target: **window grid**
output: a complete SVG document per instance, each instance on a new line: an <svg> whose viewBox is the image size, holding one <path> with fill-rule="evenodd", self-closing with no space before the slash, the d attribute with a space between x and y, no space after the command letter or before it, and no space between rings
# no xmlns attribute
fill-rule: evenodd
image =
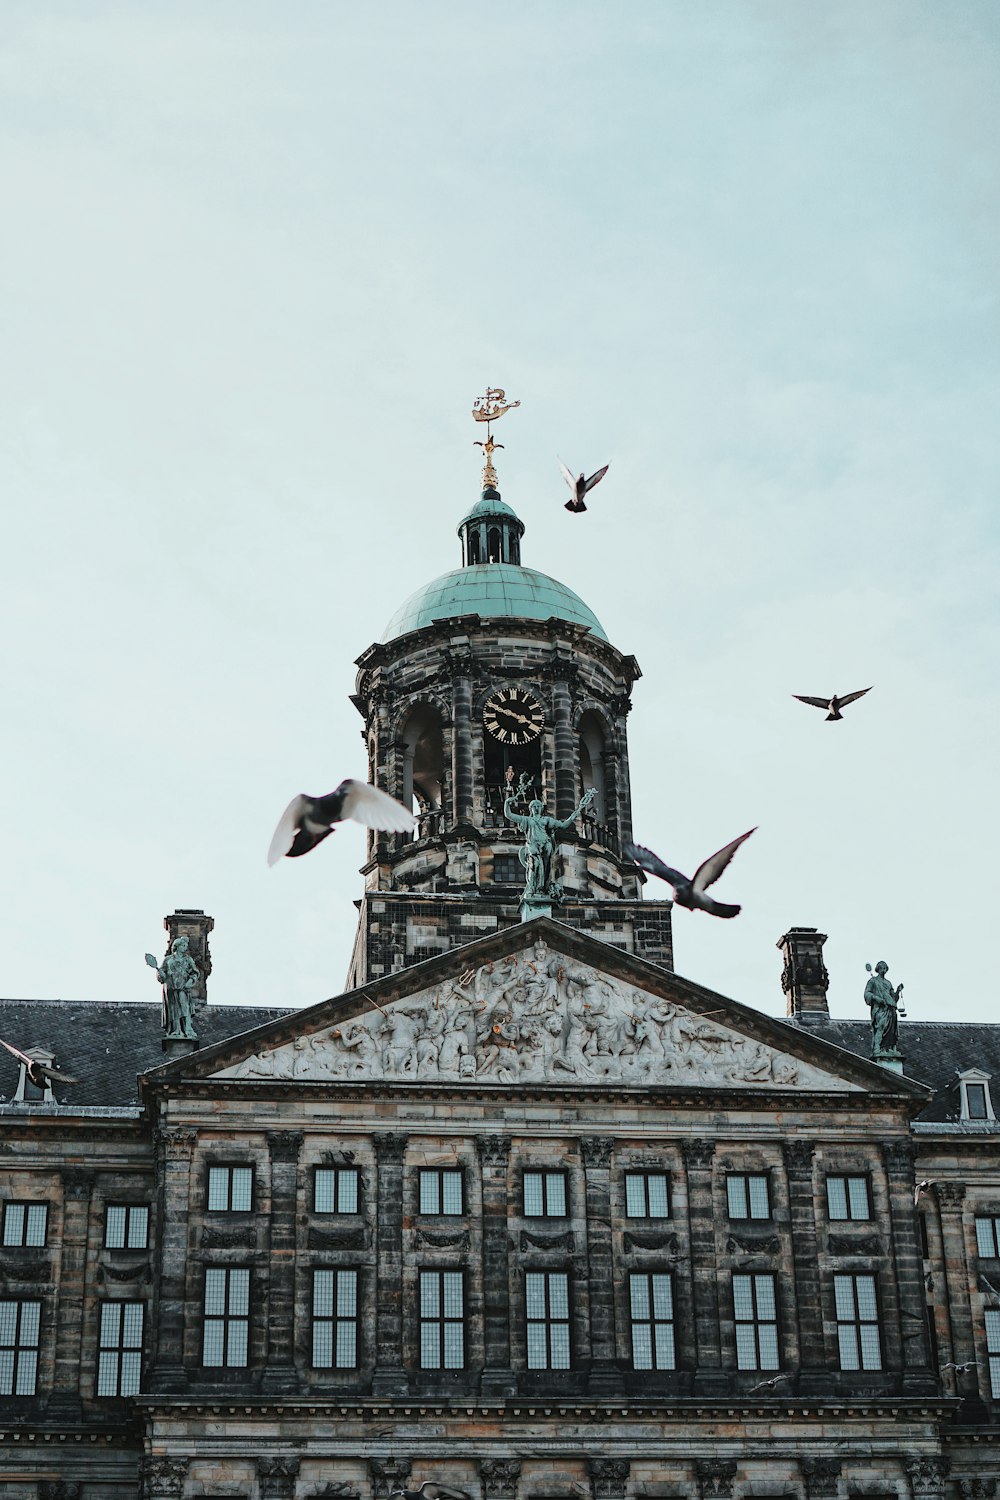
<svg viewBox="0 0 1000 1500"><path fill-rule="evenodd" d="M358 1364L358 1269L314 1269L313 1276L312 1342L312 1364L314 1368L355 1369Z"/></svg>
<svg viewBox="0 0 1000 1500"><path fill-rule="evenodd" d="M2 1243L4 1247L42 1247L46 1245L48 1204L44 1203L12 1200L4 1203Z"/></svg>
<svg viewBox="0 0 1000 1500"><path fill-rule="evenodd" d="M771 1273L733 1274L733 1294L736 1340L737 1367L742 1370L776 1370L780 1368L775 1287L775 1278Z"/></svg>
<svg viewBox="0 0 1000 1500"><path fill-rule="evenodd" d="M987 1309L985 1313L985 1325L990 1379L991 1395L994 1400L1000 1399L1000 1309Z"/></svg>
<svg viewBox="0 0 1000 1500"><path fill-rule="evenodd" d="M525 1278L527 1363L528 1369L570 1369L570 1341L568 1272L527 1272Z"/></svg>
<svg viewBox="0 0 1000 1500"><path fill-rule="evenodd" d="M840 1368L845 1371L878 1370L882 1368L875 1276L864 1274L834 1275L834 1288L840 1360Z"/></svg>
<svg viewBox="0 0 1000 1500"><path fill-rule="evenodd" d="M107 1204L105 1215L104 1247L119 1249L147 1249L148 1243L149 1205L123 1204Z"/></svg>
<svg viewBox="0 0 1000 1500"><path fill-rule="evenodd" d="M965 1086L968 1114L968 1118L972 1120L985 1120L989 1117L986 1100L986 1085L979 1082L967 1082Z"/></svg>
<svg viewBox="0 0 1000 1500"><path fill-rule="evenodd" d="M771 1215L768 1174L731 1174L726 1179L727 1187L728 1209L730 1219L769 1219Z"/></svg>
<svg viewBox="0 0 1000 1500"><path fill-rule="evenodd" d="M421 1270L419 1277L420 1368L425 1369L460 1369L465 1367L464 1283L464 1272L460 1270Z"/></svg>
<svg viewBox="0 0 1000 1500"><path fill-rule="evenodd" d="M315 1213L334 1214L355 1214L359 1212L360 1169L350 1167L315 1168L313 1191L313 1208Z"/></svg>
<svg viewBox="0 0 1000 1500"><path fill-rule="evenodd" d="M566 1174L560 1170L525 1171L523 1177L524 1216L529 1217L566 1217L567 1210Z"/></svg>
<svg viewBox="0 0 1000 1500"><path fill-rule="evenodd" d="M828 1217L832 1220L870 1220L871 1214L869 1185L867 1177L863 1175L854 1176L832 1175L826 1178Z"/></svg>
<svg viewBox="0 0 1000 1500"><path fill-rule="evenodd" d="M494 854L493 863L493 883L511 884L523 879L523 870L516 855L502 854Z"/></svg>
<svg viewBox="0 0 1000 1500"><path fill-rule="evenodd" d="M672 1370L676 1368L672 1279L669 1273L644 1273L630 1273L629 1283L633 1369Z"/></svg>
<svg viewBox="0 0 1000 1500"><path fill-rule="evenodd" d="M208 1211L251 1212L253 1204L253 1167L241 1165L221 1165L209 1167L208 1192Z"/></svg>
<svg viewBox="0 0 1000 1500"><path fill-rule="evenodd" d="M461 1169L448 1169L432 1168L419 1170L419 1210L421 1214L444 1216L460 1216L464 1213L463 1194L463 1175Z"/></svg>
<svg viewBox="0 0 1000 1500"><path fill-rule="evenodd" d="M975 1223L978 1253L981 1258L1000 1258L1000 1217L994 1216L987 1217L976 1217Z"/></svg>
<svg viewBox="0 0 1000 1500"><path fill-rule="evenodd" d="M0 1395L31 1396L35 1394L37 1370L41 1301L0 1301Z"/></svg>
<svg viewBox="0 0 1000 1500"><path fill-rule="evenodd" d="M630 1218L665 1218L670 1216L668 1175L664 1173L648 1172L625 1172L626 1216Z"/></svg>
<svg viewBox="0 0 1000 1500"><path fill-rule="evenodd" d="M144 1304L140 1302L105 1301L101 1303L99 1337L97 1388L96 1395L100 1398L132 1397L139 1392L144 1318Z"/></svg>
<svg viewBox="0 0 1000 1500"><path fill-rule="evenodd" d="M250 1268L230 1268L210 1267L205 1270L205 1307L202 1362L204 1367L244 1367L248 1366Z"/></svg>

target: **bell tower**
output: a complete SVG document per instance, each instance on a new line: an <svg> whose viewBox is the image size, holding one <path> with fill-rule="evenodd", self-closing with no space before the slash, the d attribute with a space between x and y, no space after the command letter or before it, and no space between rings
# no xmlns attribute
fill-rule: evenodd
<svg viewBox="0 0 1000 1500"><path fill-rule="evenodd" d="M418 821L412 836L369 832L358 931L347 983L358 985L518 922L526 871L518 858L524 835L505 817L504 802L520 784L544 802L546 813L568 821L586 791L593 793L584 814L558 833L561 899L552 912L557 919L653 962L672 969L670 902L640 900L641 873L619 853L632 834L626 722L639 663L610 644L597 617L569 587L520 563L524 524L499 494L490 424L518 403L504 404L504 391L490 390L472 414L487 425L482 495L458 524L462 565L422 587L399 607L377 642L361 654L354 702L364 721L370 779L412 808Z"/></svg>

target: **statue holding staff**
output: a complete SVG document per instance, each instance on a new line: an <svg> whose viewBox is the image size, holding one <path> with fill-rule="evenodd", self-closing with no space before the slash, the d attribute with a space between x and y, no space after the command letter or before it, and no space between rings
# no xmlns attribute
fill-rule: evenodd
<svg viewBox="0 0 1000 1500"><path fill-rule="evenodd" d="M888 964L884 961L878 961L873 972L870 963L865 966L870 976L865 987L864 1001L870 1007L873 1036L872 1059L887 1058L898 1059L898 1019L906 1014L900 998L903 990L902 982L894 988L887 978Z"/></svg>

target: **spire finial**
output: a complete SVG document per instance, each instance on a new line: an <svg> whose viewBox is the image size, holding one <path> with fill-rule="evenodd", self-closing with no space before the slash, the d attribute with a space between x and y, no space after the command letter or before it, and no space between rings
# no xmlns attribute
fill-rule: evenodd
<svg viewBox="0 0 1000 1500"><path fill-rule="evenodd" d="M487 388L485 395L476 397L472 411L473 417L477 422L487 422L487 438L485 442L475 441L473 445L482 447L486 460L482 474L483 489L498 489L498 479L492 460L492 453L505 445L495 443L492 438L490 424L511 410L519 407L520 401L506 402L505 391L499 388Z"/></svg>

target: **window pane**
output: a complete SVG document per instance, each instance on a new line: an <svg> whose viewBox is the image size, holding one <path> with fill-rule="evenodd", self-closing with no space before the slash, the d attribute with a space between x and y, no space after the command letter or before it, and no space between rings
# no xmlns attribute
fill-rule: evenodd
<svg viewBox="0 0 1000 1500"><path fill-rule="evenodd" d="M357 1286L358 1274L356 1270L338 1271L338 1306L337 1310L340 1317L355 1317L357 1310Z"/></svg>
<svg viewBox="0 0 1000 1500"><path fill-rule="evenodd" d="M851 1177L848 1182L851 1218L858 1220L866 1220L870 1217L868 1186L867 1178L862 1177Z"/></svg>
<svg viewBox="0 0 1000 1500"><path fill-rule="evenodd" d="M1000 1353L1000 1310L988 1309L985 1313L985 1325L987 1337L987 1349L990 1354Z"/></svg>
<svg viewBox="0 0 1000 1500"><path fill-rule="evenodd" d="M768 1218L770 1214L769 1204L768 1181L766 1177L760 1176L753 1176L748 1179L749 1187L750 1218Z"/></svg>
<svg viewBox="0 0 1000 1500"><path fill-rule="evenodd" d="M251 1210L252 1204L252 1191L253 1173L251 1167L234 1167L232 1171L232 1209L236 1211L247 1212Z"/></svg>
<svg viewBox="0 0 1000 1500"><path fill-rule="evenodd" d="M546 1368L546 1330L544 1324L536 1323L529 1323L527 1330L527 1363L529 1369L541 1369Z"/></svg>
<svg viewBox="0 0 1000 1500"><path fill-rule="evenodd" d="M34 1350L22 1350L19 1356L14 1394L21 1395L31 1395L35 1394L37 1355Z"/></svg>
<svg viewBox="0 0 1000 1500"><path fill-rule="evenodd" d="M338 1368L355 1368L357 1364L357 1328L355 1322L342 1320L337 1323L337 1336L336 1343Z"/></svg>
<svg viewBox="0 0 1000 1500"><path fill-rule="evenodd" d="M14 1341L17 1313L17 1304L12 1301L0 1302L0 1344L10 1346Z"/></svg>
<svg viewBox="0 0 1000 1500"><path fill-rule="evenodd" d="M645 1183L643 1175L627 1173L625 1177L626 1197L626 1213L628 1217L638 1218L646 1216Z"/></svg>
<svg viewBox="0 0 1000 1500"><path fill-rule="evenodd" d="M101 1307L100 1328L100 1346L106 1348L116 1348L120 1341L120 1332L122 1305L114 1302L104 1302Z"/></svg>
<svg viewBox="0 0 1000 1500"><path fill-rule="evenodd" d="M14 1368L14 1355L10 1349L0 1349L0 1394L9 1395L13 1393Z"/></svg>
<svg viewBox="0 0 1000 1500"><path fill-rule="evenodd" d="M550 1273L549 1278L550 1313L553 1318L568 1317L568 1276L563 1273Z"/></svg>
<svg viewBox="0 0 1000 1500"><path fill-rule="evenodd" d="M633 1366L637 1369L653 1369L651 1332L649 1324L638 1324L633 1327L632 1334Z"/></svg>
<svg viewBox="0 0 1000 1500"><path fill-rule="evenodd" d="M842 1370L853 1371L859 1369L859 1360L855 1326L851 1324L840 1324L838 1328L840 1366Z"/></svg>
<svg viewBox="0 0 1000 1500"><path fill-rule="evenodd" d="M461 1318L463 1310L463 1277L461 1272L447 1272L443 1274L444 1288L444 1316L450 1318Z"/></svg>
<svg viewBox="0 0 1000 1500"><path fill-rule="evenodd" d="M757 1316L763 1320L772 1320L776 1317L774 1283L772 1275L759 1275L755 1276L757 1304Z"/></svg>
<svg viewBox="0 0 1000 1500"><path fill-rule="evenodd" d="M442 1213L452 1215L460 1215L462 1211L462 1174L458 1171L445 1171L442 1175Z"/></svg>
<svg viewBox="0 0 1000 1500"><path fill-rule="evenodd" d="M648 1186L649 1212L651 1217L669 1217L668 1182L666 1175L654 1174L647 1178Z"/></svg>
<svg viewBox="0 0 1000 1500"><path fill-rule="evenodd" d="M985 1085L977 1083L968 1083L966 1087L968 1106L969 1119L987 1119Z"/></svg>
<svg viewBox="0 0 1000 1500"><path fill-rule="evenodd" d="M328 1270L314 1270L313 1277L313 1313L315 1318L331 1317L333 1313L333 1272Z"/></svg>
<svg viewBox="0 0 1000 1500"><path fill-rule="evenodd" d="M550 1326L551 1340L551 1369L570 1369L570 1357L569 1330L567 1324L554 1324Z"/></svg>
<svg viewBox="0 0 1000 1500"><path fill-rule="evenodd" d="M27 1209L27 1218L25 1243L30 1246L44 1246L46 1238L47 1204L30 1204Z"/></svg>
<svg viewBox="0 0 1000 1500"><path fill-rule="evenodd" d="M240 1320L229 1323L229 1339L227 1365L231 1367L242 1367L247 1365L248 1331L248 1325L246 1321Z"/></svg>
<svg viewBox="0 0 1000 1500"><path fill-rule="evenodd" d="M1000 1357L990 1357L989 1362L991 1390L991 1396L995 1399L1000 1399Z"/></svg>
<svg viewBox="0 0 1000 1500"><path fill-rule="evenodd" d="M452 1369L462 1368L464 1363L464 1348L463 1329L461 1323L447 1323L444 1328L444 1362L445 1368Z"/></svg>
<svg viewBox="0 0 1000 1500"><path fill-rule="evenodd" d="M566 1187L565 1178L562 1173L551 1172L546 1174L547 1180L546 1186L547 1194L547 1215L552 1216L566 1216Z"/></svg>
<svg viewBox="0 0 1000 1500"><path fill-rule="evenodd" d="M838 1319L854 1319L855 1313L853 1290L853 1280L850 1276L836 1275L834 1279L836 1314Z"/></svg>
<svg viewBox="0 0 1000 1500"><path fill-rule="evenodd" d="M422 1170L419 1175L419 1212L430 1214L438 1214L440 1210L439 1181L438 1175L435 1171Z"/></svg>
<svg viewBox="0 0 1000 1500"><path fill-rule="evenodd" d="M223 1325L221 1321L210 1319L206 1319L203 1338L203 1365L208 1366L217 1366L223 1363Z"/></svg>
<svg viewBox="0 0 1000 1500"><path fill-rule="evenodd" d="M765 1370L775 1370L779 1368L777 1333L775 1325L771 1324L760 1324L758 1328L758 1338L760 1354L760 1369Z"/></svg>
<svg viewBox="0 0 1000 1500"><path fill-rule="evenodd" d="M100 1353L98 1363L97 1393L98 1397L115 1397L118 1393L118 1354Z"/></svg>
<svg viewBox="0 0 1000 1500"><path fill-rule="evenodd" d="M733 1275L734 1312L737 1320L752 1320L753 1314L753 1306L751 1284L751 1278L747 1275Z"/></svg>
<svg viewBox="0 0 1000 1500"><path fill-rule="evenodd" d="M440 1300L439 1279L437 1273L431 1272L422 1272L420 1278L420 1308L421 1316L425 1318L437 1318L440 1314Z"/></svg>
<svg viewBox="0 0 1000 1500"><path fill-rule="evenodd" d="M860 1334L862 1357L862 1365L864 1369L876 1370L881 1368L881 1361L879 1335L877 1326L870 1324L863 1324L860 1329Z"/></svg>
<svg viewBox="0 0 1000 1500"><path fill-rule="evenodd" d="M526 1276L526 1302L527 1314L529 1318L545 1318L545 1305L544 1274L530 1271Z"/></svg>
<svg viewBox="0 0 1000 1500"><path fill-rule="evenodd" d="M207 1316L221 1316L225 1310L225 1290L226 1274L225 1270L211 1268L206 1270L205 1289L205 1310Z"/></svg>
<svg viewBox="0 0 1000 1500"><path fill-rule="evenodd" d="M641 1274L631 1274L630 1279L630 1290L631 1314L633 1318L646 1318L650 1317L649 1287L647 1275Z"/></svg>
<svg viewBox="0 0 1000 1500"><path fill-rule="evenodd" d="M983 1258L993 1258L995 1254L993 1227L993 1220L988 1218L977 1218L975 1222L978 1253Z"/></svg>
<svg viewBox="0 0 1000 1500"><path fill-rule="evenodd" d="M127 1248L145 1249L148 1244L148 1228L149 1208L144 1205L135 1205L130 1208L128 1215L128 1227Z"/></svg>
<svg viewBox="0 0 1000 1500"><path fill-rule="evenodd" d="M675 1369L675 1356L674 1333L672 1325L668 1323L657 1323L655 1329L656 1366L660 1369Z"/></svg>
<svg viewBox="0 0 1000 1500"><path fill-rule="evenodd" d="M672 1298L672 1284L670 1275L654 1274L652 1278L653 1300L653 1315L658 1319L671 1319L673 1315Z"/></svg>
<svg viewBox="0 0 1000 1500"><path fill-rule="evenodd" d="M877 1316L877 1306L874 1277L866 1275L860 1275L855 1278L856 1284L859 1315L862 1319L874 1320Z"/></svg>
<svg viewBox="0 0 1000 1500"><path fill-rule="evenodd" d="M19 1246L23 1244L25 1216L25 1208L23 1204L10 1202L5 1205L3 1226L4 1234L3 1243L7 1246Z"/></svg>
<svg viewBox="0 0 1000 1500"><path fill-rule="evenodd" d="M422 1323L421 1328L421 1367L425 1369L435 1369L440 1367L440 1342L439 1331L440 1325L436 1323Z"/></svg>
<svg viewBox="0 0 1000 1500"><path fill-rule="evenodd" d="M524 1185L524 1216L541 1216L543 1212L542 1199L542 1174L535 1172L525 1172L523 1181Z"/></svg>
<svg viewBox="0 0 1000 1500"><path fill-rule="evenodd" d="M317 1168L314 1177L314 1211L320 1213L333 1213L335 1209L335 1172L331 1169Z"/></svg>
<svg viewBox="0 0 1000 1500"><path fill-rule="evenodd" d="M25 1346L37 1345L38 1341L41 1303L36 1301L27 1301L20 1304L21 1309L20 1328L20 1345Z"/></svg>
<svg viewBox="0 0 1000 1500"><path fill-rule="evenodd" d="M209 1178L208 1207L210 1211L224 1211L228 1206L229 1169L218 1167L209 1167Z"/></svg>
<svg viewBox="0 0 1000 1500"><path fill-rule="evenodd" d="M739 1369L757 1369L757 1355L753 1324L737 1324L736 1329L736 1341L737 1365Z"/></svg>
<svg viewBox="0 0 1000 1500"><path fill-rule="evenodd" d="M831 1220L843 1220L847 1218L847 1198L844 1179L839 1177L827 1177L827 1188L828 1213Z"/></svg>
<svg viewBox="0 0 1000 1500"><path fill-rule="evenodd" d="M234 1315L244 1315L248 1312L249 1280L250 1274L248 1269L232 1269L229 1273L229 1312Z"/></svg>
<svg viewBox="0 0 1000 1500"><path fill-rule="evenodd" d="M124 1397L137 1395L140 1388L141 1366L141 1354L127 1352L122 1355L121 1364L121 1389L120 1394Z"/></svg>
<svg viewBox="0 0 1000 1500"><path fill-rule="evenodd" d="M729 1216L733 1218L744 1218L748 1217L747 1208L746 1181L742 1176L730 1175L727 1179L727 1189Z"/></svg>
<svg viewBox="0 0 1000 1500"><path fill-rule="evenodd" d="M105 1226L105 1246L111 1248L125 1248L126 1221L126 1210L124 1206L113 1205L107 1207Z"/></svg>
<svg viewBox="0 0 1000 1500"><path fill-rule="evenodd" d="M330 1321L314 1321L312 1333L312 1366L318 1368L331 1368L333 1359L333 1326Z"/></svg>
<svg viewBox="0 0 1000 1500"><path fill-rule="evenodd" d="M353 1214L358 1212L359 1190L359 1172L355 1169L341 1169L338 1174L337 1211L344 1214Z"/></svg>
<svg viewBox="0 0 1000 1500"><path fill-rule="evenodd" d="M143 1328L144 1308L142 1303L126 1303L123 1308L122 1343L125 1348L141 1348Z"/></svg>

